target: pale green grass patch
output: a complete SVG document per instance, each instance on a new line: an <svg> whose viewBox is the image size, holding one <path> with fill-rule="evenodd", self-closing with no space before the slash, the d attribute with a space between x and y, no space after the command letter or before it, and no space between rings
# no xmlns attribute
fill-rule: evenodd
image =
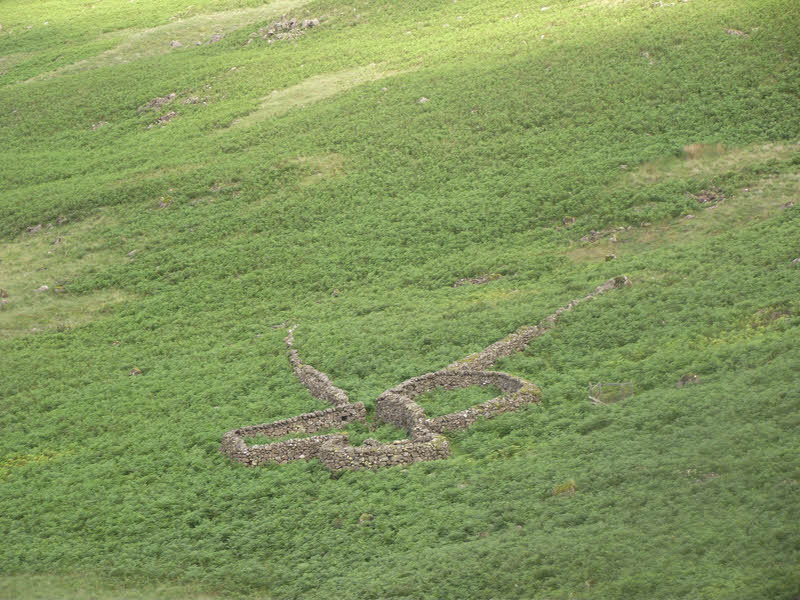
<svg viewBox="0 0 800 600"><path fill-rule="evenodd" d="M359 85L401 73L397 71L384 70L382 66L374 64L368 66L311 77L293 86L280 90L273 90L271 94L262 99L260 106L248 115L233 122L230 127L241 127L284 114L296 108L301 108L333 96Z"/></svg>
<svg viewBox="0 0 800 600"><path fill-rule="evenodd" d="M26 61L36 56L40 52L16 52L18 53L9 54L4 56L0 56L0 76L4 75L11 69L17 65Z"/></svg>
<svg viewBox="0 0 800 600"><path fill-rule="evenodd" d="M308 173L298 181L301 186L312 186L329 177L334 177L342 174L344 170L344 159L342 155L337 153L330 153L321 155L298 157L290 161L290 163L296 165Z"/></svg>
<svg viewBox="0 0 800 600"><path fill-rule="evenodd" d="M11 474L14 469L31 464L38 464L47 462L72 454L72 451L59 451L57 452L46 452L34 454L19 454L3 457L0 461L0 481L4 480ZM0 584L0 590L2 590L2 584Z"/></svg>
<svg viewBox="0 0 800 600"><path fill-rule="evenodd" d="M89 294L76 294L70 291L70 281L83 272L102 269L129 259L101 247L103 240L94 240L89 233L95 227L102 228L108 219L98 218L79 223L54 226L35 233L23 233L14 241L0 244L0 287L8 294L7 301L0 313L0 339L48 330L66 330L92 320L115 304L127 299L128 295L117 290L104 290ZM42 286L47 286L49 290L36 292Z"/></svg>
<svg viewBox="0 0 800 600"><path fill-rule="evenodd" d="M197 600L210 600L219 596L202 593L194 586L185 586L164 584L150 587L144 586L135 589L113 586L93 575L76 573L68 575L17 575L0 578L0 599L25 598L32 600L51 600L55 598L69 598L73 600L162 600L166 598L175 598Z"/></svg>
<svg viewBox="0 0 800 600"><path fill-rule="evenodd" d="M730 148L720 144L691 144L684 146L681 157L671 157L643 164L628 175L623 183L636 185L651 184L670 179L685 178L712 175L720 175L737 170L744 166L762 163L772 159L784 162L800 149L800 142L780 142L754 145L741 148Z"/></svg>
<svg viewBox="0 0 800 600"><path fill-rule="evenodd" d="M636 227L626 231L616 231L605 234L596 242L573 246L566 254L574 261L598 261L611 254L621 257L651 250L664 245L683 245L696 242L703 238L718 235L774 216L778 211L792 208L785 205L800 200L800 173L789 172L763 178L751 186L742 188L714 206L705 207L698 204L696 211L678 218L644 227ZM609 240L612 235L617 239L616 243Z"/></svg>
<svg viewBox="0 0 800 600"><path fill-rule="evenodd" d="M105 34L103 37L121 40L117 46L98 55L38 76L33 80L51 77L63 73L93 69L117 64L121 64L174 52L186 51L196 47L198 42L205 45L214 34L226 35L241 28L264 19L279 16L304 5L309 0L277 0L261 7L239 9L207 14L200 14L185 18L173 17L171 22L151 28L138 30L123 30ZM173 41L180 42L180 47L171 47Z"/></svg>

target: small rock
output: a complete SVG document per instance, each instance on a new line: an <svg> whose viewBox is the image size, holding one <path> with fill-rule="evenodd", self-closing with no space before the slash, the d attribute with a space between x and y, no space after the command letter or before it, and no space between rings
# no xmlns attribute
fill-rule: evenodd
<svg viewBox="0 0 800 600"><path fill-rule="evenodd" d="M318 18L314 18L312 19L308 19L303 21L301 26L304 29L310 28L318 26L320 22Z"/></svg>
<svg viewBox="0 0 800 600"><path fill-rule="evenodd" d="M128 253L127 254L128 257L132 257L139 251L134 249Z"/></svg>
<svg viewBox="0 0 800 600"><path fill-rule="evenodd" d="M429 99L425 97L421 97L417 102L417 103L422 104L429 102Z"/></svg>
<svg viewBox="0 0 800 600"><path fill-rule="evenodd" d="M143 374L143 371L140 369L136 367L135 367L133 368L132 368L129 374L132 376L137 376Z"/></svg>
<svg viewBox="0 0 800 600"><path fill-rule="evenodd" d="M40 293L45 292L49 290L49 286L45 285L43 285L41 286L35 290L33 290L37 293Z"/></svg>
<svg viewBox="0 0 800 600"><path fill-rule="evenodd" d="M795 202L794 201L790 201L786 203L781 206L785 209L795 206Z"/></svg>
<svg viewBox="0 0 800 600"><path fill-rule="evenodd" d="M687 385L696 384L700 382L699 378L695 373L690 373L682 376L676 383L676 388L681 388Z"/></svg>
<svg viewBox="0 0 800 600"><path fill-rule="evenodd" d="M207 43L210 44L216 43L220 41L223 37L220 33L216 33L211 36Z"/></svg>
<svg viewBox="0 0 800 600"><path fill-rule="evenodd" d="M609 261L613 260L617 258L615 254L610 254L605 256L605 261Z"/></svg>
<svg viewBox="0 0 800 600"><path fill-rule="evenodd" d="M725 199L723 192L719 188L713 187L692 195L697 200L699 204L718 203Z"/></svg>
<svg viewBox="0 0 800 600"><path fill-rule="evenodd" d="M732 29L728 28L730 29L725 29L728 34L736 37L747 36L747 34L740 30L734 29Z"/></svg>
<svg viewBox="0 0 800 600"><path fill-rule="evenodd" d="M99 121L101 122L96 123L91 126L91 129L94 131L108 124L108 122L103 121Z"/></svg>
<svg viewBox="0 0 800 600"><path fill-rule="evenodd" d="M59 216L57 219L56 223L57 225L61 225L69 220L68 219L68 218L63 216Z"/></svg>
<svg viewBox="0 0 800 600"><path fill-rule="evenodd" d="M575 218L577 217L569 216L564 216L562 220L562 224L566 226L569 226L575 223L577 219Z"/></svg>
<svg viewBox="0 0 800 600"><path fill-rule="evenodd" d="M157 112L162 106L171 102L176 98L177 94L173 92L163 97L157 97L151 100L144 105L138 108L138 112L141 112L147 109L152 109Z"/></svg>
<svg viewBox="0 0 800 600"><path fill-rule="evenodd" d="M617 241L617 239L615 235L611 235L608 239L608 241L612 243L616 243Z"/></svg>
<svg viewBox="0 0 800 600"><path fill-rule="evenodd" d="M793 259L791 262L792 265L796 266L800 265L800 257Z"/></svg>
<svg viewBox="0 0 800 600"><path fill-rule="evenodd" d="M687 220L690 220L695 218L695 215L689 214L685 216L686 221Z"/></svg>
<svg viewBox="0 0 800 600"><path fill-rule="evenodd" d="M183 46L183 45L180 41L174 40L170 42L170 46L174 48L178 48Z"/></svg>
<svg viewBox="0 0 800 600"><path fill-rule="evenodd" d="M149 124L147 128L150 129L156 125L163 125L167 123L178 115L177 111L172 111L157 119L154 123Z"/></svg>
<svg viewBox="0 0 800 600"><path fill-rule="evenodd" d="M8 298L9 296L8 292L6 290L2 289L0 289L0 298Z"/></svg>
<svg viewBox="0 0 800 600"><path fill-rule="evenodd" d="M43 228L43 224L37 224L39 225L28 227L26 232L31 233L36 233L40 232Z"/></svg>

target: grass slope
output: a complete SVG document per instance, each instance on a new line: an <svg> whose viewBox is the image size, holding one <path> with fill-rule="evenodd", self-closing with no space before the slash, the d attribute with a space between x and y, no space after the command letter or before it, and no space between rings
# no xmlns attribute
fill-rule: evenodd
<svg viewBox="0 0 800 600"><path fill-rule="evenodd" d="M555 0L542 6L511 0L307 2L244 0L71 2L6 0L0 13L0 287L9 294L0 318L0 533L0 598L592 598L793 599L800 589L800 469L798 465L800 290L798 197L800 193L800 10L792 0L588 1ZM634 283L567 313L557 328L497 366L541 385L543 403L451 434L452 459L334 477L316 461L253 469L232 464L217 452L222 432L325 407L292 377L280 325L297 322L296 345L303 357L372 411L377 394L409 377L440 368L528 324L622 272ZM633 381L636 396L608 407L592 406L586 395L589 381ZM321 22L290 41L251 36L282 15ZM438 394L430 409L461 408L463 397ZM700 381L678 389L676 381L691 373Z"/></svg>

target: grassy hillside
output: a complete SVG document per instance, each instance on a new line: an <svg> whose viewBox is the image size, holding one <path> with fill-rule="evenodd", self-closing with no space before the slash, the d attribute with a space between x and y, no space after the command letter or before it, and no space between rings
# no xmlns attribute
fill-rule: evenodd
<svg viewBox="0 0 800 600"><path fill-rule="evenodd" d="M329 0L96 0L3 1L0 10L0 290L0 477L0 598L695 599L792 600L800 593L800 351L800 215L800 8L795 0L556 0L538 4L507 0L369 0L352 4ZM542 387L542 403L450 434L451 459L334 476L316 460L250 469L231 462L217 451L224 431L324 408L293 376L283 343L286 323L296 323L295 349L372 413L377 395L407 378L436 370L546 315L619 273L634 283L576 308L526 350L497 365ZM605 407L591 404L586 386L597 381L634 383L635 396ZM469 391L422 398L430 414L445 413L486 399Z"/></svg>

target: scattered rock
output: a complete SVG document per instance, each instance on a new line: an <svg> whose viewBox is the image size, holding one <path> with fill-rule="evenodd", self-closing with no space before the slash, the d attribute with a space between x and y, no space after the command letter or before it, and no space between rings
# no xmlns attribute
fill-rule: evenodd
<svg viewBox="0 0 800 600"><path fill-rule="evenodd" d="M729 35L736 37L747 37L747 34L740 30L728 28L726 31Z"/></svg>
<svg viewBox="0 0 800 600"><path fill-rule="evenodd" d="M69 220L68 218L63 216L59 216L56 221L57 226L58 225L61 225Z"/></svg>
<svg viewBox="0 0 800 600"><path fill-rule="evenodd" d="M425 97L422 97L418 99L417 103L422 104L426 103L430 101L429 99Z"/></svg>
<svg viewBox="0 0 800 600"><path fill-rule="evenodd" d="M161 107L172 102L176 98L177 94L175 93L170 93L169 95L162 97L157 97L151 100L147 103L138 108L138 112L142 112L148 109L152 109L157 112Z"/></svg>
<svg viewBox="0 0 800 600"><path fill-rule="evenodd" d="M569 216L564 216L562 220L562 224L566 226L569 226L575 223L577 219L575 218L577 217Z"/></svg>
<svg viewBox="0 0 800 600"><path fill-rule="evenodd" d="M140 368L135 367L133 368L132 368L129 374L132 376L138 376L144 373L143 372Z"/></svg>
<svg viewBox="0 0 800 600"><path fill-rule="evenodd" d="M503 277L503 275L496 273L489 273L487 274L483 274L473 278L463 278L456 281L453 285L453 287L459 287L466 284L479 285L483 284L499 279Z"/></svg>
<svg viewBox="0 0 800 600"><path fill-rule="evenodd" d="M693 373L689 373L682 376L675 384L677 388L681 388L687 385L695 384L700 383L700 379L697 375Z"/></svg>
<svg viewBox="0 0 800 600"><path fill-rule="evenodd" d="M388 91L388 87L382 87L381 90L382 92L386 92Z"/></svg>
<svg viewBox="0 0 800 600"><path fill-rule="evenodd" d="M147 128L150 129L156 125L163 125L179 115L176 111L171 111L160 117L153 123L149 124Z"/></svg>
<svg viewBox="0 0 800 600"><path fill-rule="evenodd" d="M320 18L305 19L301 22L294 18L288 18L284 15L280 20L272 23L266 27L260 29L250 35L251 38L260 37L268 40L269 44L276 40L291 40L295 39L303 34L305 30L320 26ZM252 42L252 39L247 42Z"/></svg>
<svg viewBox="0 0 800 600"><path fill-rule="evenodd" d="M126 254L128 257L132 257L139 251L135 249Z"/></svg>
<svg viewBox="0 0 800 600"><path fill-rule="evenodd" d="M185 99L182 103L182 105L189 105L198 104L202 103L203 105L207 105L207 98L203 98L197 97L192 96Z"/></svg>
<svg viewBox="0 0 800 600"><path fill-rule="evenodd" d="M63 242L63 238L59 237L56 237L54 241L50 244L53 245L57 245Z"/></svg>
<svg viewBox="0 0 800 600"><path fill-rule="evenodd" d="M99 121L101 122L96 123L91 126L91 129L94 131L106 125L108 125L108 122L103 121Z"/></svg>
<svg viewBox="0 0 800 600"><path fill-rule="evenodd" d="M37 293L47 292L49 290L49 286L45 285L43 285L33 291L35 291Z"/></svg>
<svg viewBox="0 0 800 600"><path fill-rule="evenodd" d="M695 215L689 214L684 217L686 220L690 220L695 218Z"/></svg>
<svg viewBox="0 0 800 600"><path fill-rule="evenodd" d="M27 233L36 233L40 232L43 228L43 224L37 224L39 225L32 226L27 228Z"/></svg>
<svg viewBox="0 0 800 600"><path fill-rule="evenodd" d="M723 201L725 197L722 191L719 188L713 187L692 195L698 202L700 204L715 204Z"/></svg>
<svg viewBox="0 0 800 600"><path fill-rule="evenodd" d="M220 33L216 33L211 36L211 38L205 43L210 44L217 43L223 39L223 35L219 34Z"/></svg>
<svg viewBox="0 0 800 600"><path fill-rule="evenodd" d="M782 205L782 208L786 209L795 206L795 201L789 201Z"/></svg>
<svg viewBox="0 0 800 600"><path fill-rule="evenodd" d="M174 40L170 42L170 46L174 48L178 48L183 46L183 45L180 41Z"/></svg>
<svg viewBox="0 0 800 600"><path fill-rule="evenodd" d="M796 266L800 266L800 257L793 259L791 262L792 265Z"/></svg>
<svg viewBox="0 0 800 600"><path fill-rule="evenodd" d="M615 254L610 254L605 256L605 261L608 261L606 262L613 260L617 258Z"/></svg>
<svg viewBox="0 0 800 600"><path fill-rule="evenodd" d="M161 197L159 200L159 208L163 209L169 206L171 202L170 198Z"/></svg>

